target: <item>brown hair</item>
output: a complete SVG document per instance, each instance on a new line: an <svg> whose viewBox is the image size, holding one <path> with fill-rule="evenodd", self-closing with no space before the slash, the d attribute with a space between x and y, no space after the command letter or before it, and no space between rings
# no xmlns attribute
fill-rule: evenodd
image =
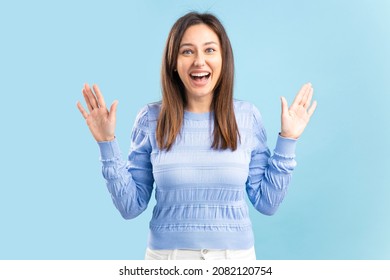
<svg viewBox="0 0 390 280"><path fill-rule="evenodd" d="M199 24L205 24L215 32L220 40L222 52L222 67L220 76L215 87L211 106L214 112L214 129L213 133L214 139L211 147L214 149L227 149L236 150L239 134L233 107L234 58L229 38L222 24L214 15L206 13L202 14L194 12L191 12L178 19L172 28L168 36L164 53L161 72L162 92L162 104L160 113L157 124L156 136L158 145L162 149L170 150L175 140L181 129L184 115L184 108L187 102L185 88L177 72L176 67L180 44L185 31L191 26Z"/></svg>

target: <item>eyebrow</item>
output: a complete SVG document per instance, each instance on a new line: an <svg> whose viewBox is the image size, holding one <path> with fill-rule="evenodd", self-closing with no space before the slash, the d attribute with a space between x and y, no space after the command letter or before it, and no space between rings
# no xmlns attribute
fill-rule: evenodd
<svg viewBox="0 0 390 280"><path fill-rule="evenodd" d="M188 43L184 43L180 45L180 48L185 47L190 47L194 46L194 44ZM211 42L207 42L202 45L205 46L213 44L217 45L219 44L213 41L209 41Z"/></svg>

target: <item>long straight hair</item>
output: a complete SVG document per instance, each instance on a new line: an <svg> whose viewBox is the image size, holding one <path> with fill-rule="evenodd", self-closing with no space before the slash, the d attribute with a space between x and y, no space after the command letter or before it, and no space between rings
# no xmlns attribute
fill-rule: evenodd
<svg viewBox="0 0 390 280"><path fill-rule="evenodd" d="M180 132L182 126L184 115L184 109L187 103L187 99L184 86L177 72L176 67L180 44L185 31L191 26L199 24L205 24L213 30L220 40L222 53L222 67L220 76L214 89L211 108L214 112L214 126L212 148L225 150L226 149L236 150L238 145L239 133L234 112L233 99L234 71L234 61L232 49L230 41L224 28L220 21L214 15L207 13L202 14L194 12L190 12L177 20L173 26L168 36L164 52L161 72L162 94L162 104L157 124L156 135L157 142L160 149L169 151L174 143L177 136Z"/></svg>

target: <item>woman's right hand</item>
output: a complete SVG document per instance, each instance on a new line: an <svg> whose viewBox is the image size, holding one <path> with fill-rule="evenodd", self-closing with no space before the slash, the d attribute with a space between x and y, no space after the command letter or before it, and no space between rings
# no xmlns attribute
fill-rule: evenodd
<svg viewBox="0 0 390 280"><path fill-rule="evenodd" d="M93 136L97 142L112 141L115 137L116 113L118 101L115 100L111 106L110 111L107 110L105 102L103 96L100 91L97 85L93 85L93 91L88 84L85 84L82 91L84 98L86 102L89 113L85 110L79 101L77 102L77 106L82 115L85 119L88 126Z"/></svg>

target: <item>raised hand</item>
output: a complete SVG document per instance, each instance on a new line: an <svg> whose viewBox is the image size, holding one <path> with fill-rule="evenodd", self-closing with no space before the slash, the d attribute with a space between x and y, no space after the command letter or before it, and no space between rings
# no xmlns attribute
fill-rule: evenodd
<svg viewBox="0 0 390 280"><path fill-rule="evenodd" d="M296 96L293 102L289 109L286 99L283 97L281 97L282 110L281 121L281 131L280 135L283 137L296 139L300 137L308 123L316 108L318 102L314 101L310 107L313 94L313 89L311 83L306 83L308 84L304 84Z"/></svg>
<svg viewBox="0 0 390 280"><path fill-rule="evenodd" d="M107 110L105 102L103 96L100 91L97 85L93 85L93 91L88 84L85 84L82 91L89 113L85 110L79 101L77 102L77 106L79 110L84 118L92 134L96 141L100 142L105 141L112 141L115 137L116 112L118 101L114 101L110 108L110 111Z"/></svg>

